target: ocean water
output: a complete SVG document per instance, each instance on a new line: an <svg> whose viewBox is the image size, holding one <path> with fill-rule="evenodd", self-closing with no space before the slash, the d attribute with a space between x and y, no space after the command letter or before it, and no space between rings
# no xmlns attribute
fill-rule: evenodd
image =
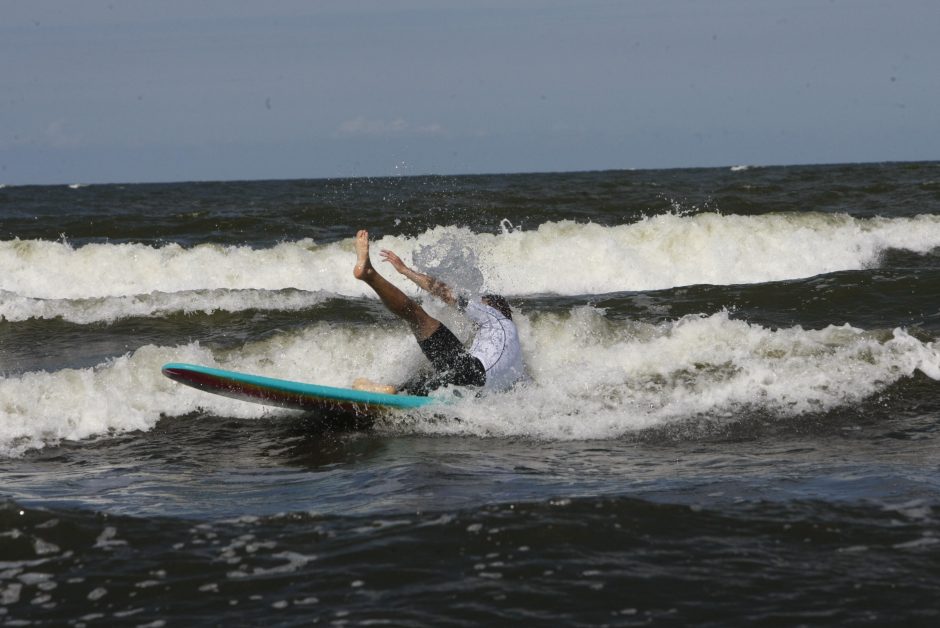
<svg viewBox="0 0 940 628"><path fill-rule="evenodd" d="M916 163L254 182L0 187L0 625L507 625L938 625L940 603L940 163ZM360 375L395 383L423 366L424 359L406 328L352 277L354 233L360 228L416 266L465 289L502 292L513 302L531 381L511 392L378 417L370 430L351 430L329 417L249 404L183 387L159 374L162 363L181 361L342 387ZM473 332L466 320L430 300L424 304L465 339ZM419 299L416 289L386 274Z"/></svg>

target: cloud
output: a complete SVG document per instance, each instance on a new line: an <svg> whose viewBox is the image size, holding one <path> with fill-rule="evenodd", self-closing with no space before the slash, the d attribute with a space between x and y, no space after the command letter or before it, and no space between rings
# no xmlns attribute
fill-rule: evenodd
<svg viewBox="0 0 940 628"><path fill-rule="evenodd" d="M447 134L445 128L439 123L435 122L422 125L416 125L408 122L401 118L397 118L393 120L382 120L370 119L361 116L342 122L336 132L339 137L391 137L412 135L431 136L439 136Z"/></svg>

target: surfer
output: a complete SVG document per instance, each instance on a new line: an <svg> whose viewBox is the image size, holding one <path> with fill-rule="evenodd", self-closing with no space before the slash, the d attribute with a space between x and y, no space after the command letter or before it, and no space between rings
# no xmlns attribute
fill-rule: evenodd
<svg viewBox="0 0 940 628"><path fill-rule="evenodd" d="M401 392L414 395L427 395L430 391L446 385L479 386L489 390L506 390L525 376L518 334L509 305L501 295L487 294L478 301L471 301L459 296L444 282L411 269L393 251L381 250L380 255L400 273L424 290L461 311L480 326L468 351L458 339L445 325L428 314L420 305L383 277L373 266L370 259L368 231L360 230L356 236L357 261L353 273L356 278L368 284L391 312L408 323L423 352L433 365L435 373L419 375L398 386L377 383L362 377L352 383L355 389L394 394Z"/></svg>

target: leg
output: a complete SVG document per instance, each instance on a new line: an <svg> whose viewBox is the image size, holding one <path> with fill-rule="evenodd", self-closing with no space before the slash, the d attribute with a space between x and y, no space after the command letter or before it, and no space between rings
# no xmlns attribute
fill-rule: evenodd
<svg viewBox="0 0 940 628"><path fill-rule="evenodd" d="M420 342L430 337L442 324L429 315L414 301L378 273L372 265L369 255L368 231L362 230L357 233L356 240L357 261L353 273L356 278L368 284L376 293L390 311L407 322L416 338ZM396 394L396 387L374 382L365 378L357 378L352 384L353 389L390 394Z"/></svg>
<svg viewBox="0 0 940 628"><path fill-rule="evenodd" d="M357 262L353 272L356 278L368 284L376 293L388 309L397 316L407 322L416 338L420 341L427 339L440 327L441 323L429 315L413 300L379 274L372 265L369 255L368 231L362 230L357 233L356 242Z"/></svg>
<svg viewBox="0 0 940 628"><path fill-rule="evenodd" d="M352 389L387 394L397 394L398 391L396 387L391 385L381 384L362 377L355 379L351 387Z"/></svg>

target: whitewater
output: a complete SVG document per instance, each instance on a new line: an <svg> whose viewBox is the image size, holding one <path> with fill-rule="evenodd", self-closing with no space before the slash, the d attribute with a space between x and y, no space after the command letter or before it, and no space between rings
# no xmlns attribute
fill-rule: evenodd
<svg viewBox="0 0 940 628"><path fill-rule="evenodd" d="M931 558L940 544L940 446L940 163L902 163L363 179L7 187L0 195L0 623L60 625L100 621L138 625L210 623L448 623L674 624L936 623L938 579ZM166 362L184 362L311 383L346 387L356 376L397 383L428 366L407 327L352 278L353 234L360 228L416 266L470 293L502 291L512 304L530 380L507 393L477 397L472 390L439 389L440 405L377 416L370 430L328 412L303 413L229 399L180 385L160 374ZM395 281L466 341L475 332L470 321L388 272Z"/></svg>
<svg viewBox="0 0 940 628"><path fill-rule="evenodd" d="M485 289L516 297L536 294L581 295L660 289L699 284L724 285L771 282L874 267L885 252L892 249L924 253L940 245L940 216L926 215L909 218L864 218L819 213L746 216L705 213L688 216L669 214L652 216L631 224L607 226L569 221L545 222L531 232L504 227L498 233L476 233L461 227L435 227L416 237L384 236L374 246L394 250L407 259L418 249L432 247L442 240L452 240L475 252ZM66 241L18 240L0 241L0 320L19 321L35 318L57 318L78 323L105 322L131 316L158 316L173 312L238 311L259 308L295 310L310 307L330 295L361 297L370 295L351 275L349 261L352 249L351 239L320 245L308 238L264 248L205 244L193 246L95 243L74 247ZM391 280L407 290L413 289L394 275Z"/></svg>
<svg viewBox="0 0 940 628"><path fill-rule="evenodd" d="M901 328L866 330L835 322L824 329L774 328L735 319L726 310L659 323L612 319L587 302L561 311L516 314L532 382L512 393L448 406L449 421L438 421L433 411L418 413L405 424L378 425L379 429L556 439L616 438L643 429L677 425L699 416L713 423L751 408L784 418L855 404L918 372L940 380L940 347ZM414 237L384 236L373 247L392 249L455 283L455 262L471 256L479 271L479 290L501 291L513 297L532 295L590 296L702 284L727 285L770 282L874 267L889 249L927 253L940 245L940 218L933 216L886 219L810 213L743 216L665 214L614 227L568 221L547 222L528 232L504 226L497 233L476 233L462 227L436 227ZM80 325L109 324L124 318L253 310L295 311L301 317L331 298L368 301L374 297L353 279L351 239L320 245L307 239L261 248L204 244L195 246L92 243L75 247L66 242L12 240L0 243L0 263L6 270L0 284L0 315L8 322L57 319ZM328 385L347 386L357 376L397 382L422 365L422 356L405 328L391 324L369 326L313 320L310 325L223 350L197 342L176 346L145 345L89 368L10 374L0 380L0 455L11 455L63 441L152 428L163 417L200 413L249 419L290 413L187 390L160 376L160 366L169 361L187 362ZM466 339L472 331L466 321L430 302L425 304Z"/></svg>

